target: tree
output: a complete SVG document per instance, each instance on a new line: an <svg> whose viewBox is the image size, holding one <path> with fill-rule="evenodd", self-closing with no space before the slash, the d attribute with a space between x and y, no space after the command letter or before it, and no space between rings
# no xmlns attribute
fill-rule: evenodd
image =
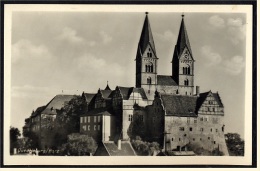
<svg viewBox="0 0 260 171"><path fill-rule="evenodd" d="M13 154L13 149L15 148L19 148L18 143L18 139L21 135L21 134L18 128L12 127L10 127L10 153Z"/></svg>
<svg viewBox="0 0 260 171"><path fill-rule="evenodd" d="M227 146L229 153L230 156L244 156L244 140L242 140L239 134L235 133L228 133L224 135L226 136L225 137Z"/></svg>
<svg viewBox="0 0 260 171"><path fill-rule="evenodd" d="M64 144L59 148L64 155L82 156L83 155L90 155L91 152L92 154L96 151L97 147L97 144L93 138L86 135L81 134L77 133L73 133L73 134L68 135L68 139L67 143Z"/></svg>
<svg viewBox="0 0 260 171"><path fill-rule="evenodd" d="M55 124L55 133L54 137L58 138L58 139L54 145L58 147L59 146L67 141L67 136L72 133L79 132L79 128L80 124L79 120L79 116L83 114L87 111L87 104L84 98L80 96L76 96L68 102L61 110L57 112L57 116Z"/></svg>
<svg viewBox="0 0 260 171"><path fill-rule="evenodd" d="M143 141L142 140L139 136L135 136L137 137L133 140L131 142L132 145L138 155L143 156L154 155L152 154L156 151L159 151L160 149L159 144L156 142L150 142L152 143Z"/></svg>

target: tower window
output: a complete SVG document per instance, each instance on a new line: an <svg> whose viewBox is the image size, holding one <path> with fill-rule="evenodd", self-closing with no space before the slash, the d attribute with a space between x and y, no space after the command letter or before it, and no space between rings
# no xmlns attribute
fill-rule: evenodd
<svg viewBox="0 0 260 171"><path fill-rule="evenodd" d="M151 84L151 77L148 77L147 80L147 84Z"/></svg>
<svg viewBox="0 0 260 171"><path fill-rule="evenodd" d="M148 72L153 72L153 64L151 63L146 65L145 66L145 71Z"/></svg>
<svg viewBox="0 0 260 171"><path fill-rule="evenodd" d="M129 117L129 121L131 122L133 118L133 115L130 114Z"/></svg>
<svg viewBox="0 0 260 171"><path fill-rule="evenodd" d="M187 85L188 87L189 83L189 80L187 79L185 80L184 81L184 85Z"/></svg>
<svg viewBox="0 0 260 171"><path fill-rule="evenodd" d="M183 67L183 74L186 75L190 75L191 74L190 70L190 66L186 66L188 67Z"/></svg>

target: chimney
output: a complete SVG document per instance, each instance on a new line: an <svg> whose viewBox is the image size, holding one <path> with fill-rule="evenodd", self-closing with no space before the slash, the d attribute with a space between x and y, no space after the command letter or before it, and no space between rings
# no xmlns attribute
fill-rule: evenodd
<svg viewBox="0 0 260 171"><path fill-rule="evenodd" d="M196 86L196 95L199 96L200 92L200 87L198 86Z"/></svg>
<svg viewBox="0 0 260 171"><path fill-rule="evenodd" d="M118 144L118 150L121 150L121 140L119 138L118 142L117 146Z"/></svg>

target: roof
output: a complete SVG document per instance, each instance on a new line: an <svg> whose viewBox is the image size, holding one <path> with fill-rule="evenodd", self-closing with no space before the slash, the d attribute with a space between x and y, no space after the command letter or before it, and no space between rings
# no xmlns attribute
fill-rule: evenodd
<svg viewBox="0 0 260 171"><path fill-rule="evenodd" d="M40 114L46 107L47 106L40 106L42 107L38 107L32 114L31 117L34 117Z"/></svg>
<svg viewBox="0 0 260 171"><path fill-rule="evenodd" d="M171 86L177 86L177 83L174 81L172 76L161 75L157 75L157 83L158 85Z"/></svg>
<svg viewBox="0 0 260 171"><path fill-rule="evenodd" d="M128 100L132 92L137 92L141 94L139 95L141 95L143 99L147 99L147 97L143 88L126 87L117 86L121 93L124 100Z"/></svg>
<svg viewBox="0 0 260 171"><path fill-rule="evenodd" d="M93 98L96 94L94 93L84 93L83 91L83 95L85 98L87 103L88 102L89 103Z"/></svg>
<svg viewBox="0 0 260 171"><path fill-rule="evenodd" d="M121 150L119 150L117 145L112 141L107 141L102 143L105 147L106 151L108 152L110 156L136 156L135 152L131 145L129 141L121 141Z"/></svg>
<svg viewBox="0 0 260 171"><path fill-rule="evenodd" d="M144 23L141 34L138 46L138 48L141 52L143 54L146 49L148 44L150 44L151 47L155 55L156 55L155 46L153 38L151 29L147 13L146 14L145 18Z"/></svg>
<svg viewBox="0 0 260 171"><path fill-rule="evenodd" d="M65 104L69 102L69 101L75 97L77 96L75 95L56 95L46 106L46 107L42 112L42 113L49 114L57 114L56 111L56 109L60 110L61 108L65 106Z"/></svg>
<svg viewBox="0 0 260 171"><path fill-rule="evenodd" d="M87 113L80 116L91 116L94 115L92 116L97 115L104 115L111 116L113 112L110 110L104 107L102 108L96 108L87 112Z"/></svg>
<svg viewBox="0 0 260 171"><path fill-rule="evenodd" d="M110 94L112 93L112 90L100 90L103 97L103 98L107 99L105 98L111 98Z"/></svg>
<svg viewBox="0 0 260 171"><path fill-rule="evenodd" d="M189 51L191 54L192 55L191 47L190 44L187 32L184 21L184 15L183 15L181 23L178 37L177 42L175 48L178 48L176 49L179 55L180 54L181 54L185 47L186 47L190 50Z"/></svg>
<svg viewBox="0 0 260 171"><path fill-rule="evenodd" d="M111 90L108 84L107 85L105 89L106 90Z"/></svg>
<svg viewBox="0 0 260 171"><path fill-rule="evenodd" d="M222 102L218 93L213 93L210 91L202 93L201 94L200 92L199 97L197 101L197 107L196 111L198 111L200 107L201 107L205 100L209 95L211 92L213 95L213 96L217 102L220 107L224 107Z"/></svg>
<svg viewBox="0 0 260 171"><path fill-rule="evenodd" d="M161 98L163 102L166 111L166 115L171 115L183 117L188 116L194 117L192 116L197 116L195 112L196 111L196 107L197 97L195 96L191 96L173 95L161 95Z"/></svg>

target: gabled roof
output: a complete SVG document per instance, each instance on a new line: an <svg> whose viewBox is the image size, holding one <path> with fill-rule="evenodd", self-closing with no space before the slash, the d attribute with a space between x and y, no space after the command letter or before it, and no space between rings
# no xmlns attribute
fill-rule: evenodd
<svg viewBox="0 0 260 171"><path fill-rule="evenodd" d="M87 103L88 102L89 103L93 98L96 94L94 93L84 93L83 91L83 95L85 98Z"/></svg>
<svg viewBox="0 0 260 171"><path fill-rule="evenodd" d="M57 114L56 111L56 109L60 110L61 108L65 106L65 104L69 102L69 101L75 97L77 96L75 95L56 95L46 106L46 107L42 112L42 113L47 114Z"/></svg>
<svg viewBox="0 0 260 171"><path fill-rule="evenodd" d="M190 44L187 32L184 21L184 15L182 15L182 19L181 23L178 37L177 42L175 48L176 51L177 49L177 54L181 54L183 51L185 47L187 47L192 57L192 53Z"/></svg>
<svg viewBox="0 0 260 171"><path fill-rule="evenodd" d="M191 96L173 95L161 95L161 98L166 111L166 115L171 115L183 117L188 116L197 116L195 112L196 111L196 107L197 97L195 96Z"/></svg>
<svg viewBox="0 0 260 171"><path fill-rule="evenodd" d="M177 86L177 83L173 80L172 76L161 75L157 75L157 83L158 85L171 86Z"/></svg>
<svg viewBox="0 0 260 171"><path fill-rule="evenodd" d="M148 43L151 47L155 55L156 55L155 45L154 42L151 29L148 17L148 13L146 13L146 15L144 23L142 30L140 39L138 45L138 50L140 50L142 54L143 54L146 49L148 45Z"/></svg>
<svg viewBox="0 0 260 171"><path fill-rule="evenodd" d="M103 150L106 150L110 157L111 156L136 156L135 152L131 145L129 141L121 141L121 150L119 150L117 145L112 141L106 141L101 144L102 145L106 148Z"/></svg>
<svg viewBox="0 0 260 171"><path fill-rule="evenodd" d="M117 87L120 91L123 97L123 100L128 100L130 96L132 93L133 92L135 92L140 93L140 94L142 98L143 99L147 99L147 97L143 88L126 87L117 86Z"/></svg>
<svg viewBox="0 0 260 171"><path fill-rule="evenodd" d="M209 92L200 93L197 101L197 107L196 111L198 111L200 107L201 107L205 100L209 95L211 93L217 102L220 107L224 107L222 102L221 101L220 97L218 93L212 93L211 91L207 91Z"/></svg>
<svg viewBox="0 0 260 171"><path fill-rule="evenodd" d="M111 98L110 94L112 93L112 90L100 90L101 94L102 94L103 98L108 99L106 98Z"/></svg>

